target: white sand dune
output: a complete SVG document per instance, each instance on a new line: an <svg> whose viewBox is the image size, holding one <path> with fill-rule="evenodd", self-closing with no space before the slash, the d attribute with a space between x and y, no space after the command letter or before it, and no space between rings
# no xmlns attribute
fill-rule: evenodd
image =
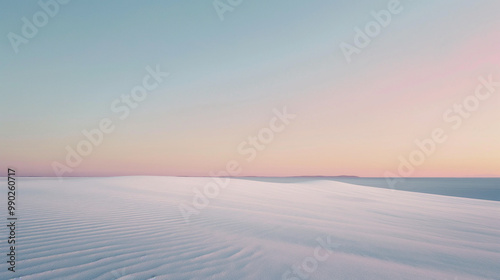
<svg viewBox="0 0 500 280"><path fill-rule="evenodd" d="M210 204L186 223L179 209L179 202L189 204L194 196L193 188L203 189L209 178L156 177L118 177L114 178L69 178L62 182L49 178L20 178L18 182L18 235L16 273L9 272L4 264L0 274L0 280L21 277L25 279L229 279L380 279L500 279L500 202L453 197L358 186L329 181L320 181L289 183L276 183L231 179L230 185L214 198L209 198ZM298 275L290 271L293 265L301 266ZM6 252L6 242L2 242L2 252Z"/></svg>

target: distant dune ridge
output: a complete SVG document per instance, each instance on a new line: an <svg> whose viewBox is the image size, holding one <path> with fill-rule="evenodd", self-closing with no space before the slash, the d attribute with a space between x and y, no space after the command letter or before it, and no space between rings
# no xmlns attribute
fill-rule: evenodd
<svg viewBox="0 0 500 280"><path fill-rule="evenodd" d="M174 279L371 279L500 279L500 238L499 201L483 200L360 186L329 180L313 180L289 179L286 183L231 178L228 187L221 190L198 215L193 215L187 224L179 210L179 203L191 203L194 188L200 188L212 179L200 177L149 177L66 178L60 183L57 178L19 178L19 223L17 276L23 279ZM5 269L1 269L0 279L10 279L13 274Z"/></svg>

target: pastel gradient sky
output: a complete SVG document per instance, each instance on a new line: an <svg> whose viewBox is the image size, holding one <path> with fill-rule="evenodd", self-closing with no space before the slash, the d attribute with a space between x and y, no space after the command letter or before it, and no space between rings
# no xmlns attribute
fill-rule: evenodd
<svg viewBox="0 0 500 280"><path fill-rule="evenodd" d="M443 117L443 113L473 94L479 83L478 77L492 75L494 81L500 81L500 1L401 1L402 11L392 17L391 23L348 63L339 46L343 42L353 44L356 27L362 28L373 19L370 12L387 8L388 1L328 1L318 0L256 1L245 0L220 20L211 1L74 1L60 6L59 12L15 53L7 36L11 32L21 34L23 16L29 19L41 9L36 1L3 1L0 5L0 35L0 92L2 96L0 106L0 166L3 175L7 166L14 167L23 176L54 176L53 162L65 163L66 146L75 147L84 137L80 131L96 128L101 119L110 118L117 127L66 176L145 175L176 175L207 176L210 171L222 170L229 160L240 161L243 175L278 176L323 175L351 175L380 177L387 171L396 172L402 158L416 149L415 140L429 137L434 128L442 128L448 137L411 175L418 177L440 177L500 176L500 86L455 130ZM170 76L123 120L109 108L113 101L141 83L148 65L170 72ZM249 163L237 150L238 145L267 126L274 108L286 107L296 118Z"/></svg>

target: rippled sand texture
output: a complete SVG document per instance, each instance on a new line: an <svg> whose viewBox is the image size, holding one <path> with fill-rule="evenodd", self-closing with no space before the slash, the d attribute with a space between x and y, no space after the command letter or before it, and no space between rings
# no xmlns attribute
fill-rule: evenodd
<svg viewBox="0 0 500 280"><path fill-rule="evenodd" d="M118 177L114 178L70 178L60 182L56 179L44 178L18 178L18 228L16 273L8 272L4 262L0 279L19 277L23 279L226 279L301 279L299 275L285 274L294 265L302 265L304 260L314 258L319 238L325 240L329 236L335 247L326 260L320 261L306 275L312 279L500 279L500 202L389 190L322 180L292 183L262 182L240 179L231 179L229 186L214 198L209 198L209 205L187 223L179 210L179 203L190 204L194 195L193 188L201 189L211 178L155 177ZM6 242L2 242L2 251L6 251Z"/></svg>

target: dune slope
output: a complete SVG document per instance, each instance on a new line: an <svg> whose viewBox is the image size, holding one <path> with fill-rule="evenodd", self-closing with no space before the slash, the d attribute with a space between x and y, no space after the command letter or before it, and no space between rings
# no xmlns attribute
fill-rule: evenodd
<svg viewBox="0 0 500 280"><path fill-rule="evenodd" d="M18 236L16 273L8 272L4 262L0 275L0 280L20 277L26 279L311 279L500 279L500 202L381 189L329 181L278 183L231 179L227 188L220 189L218 193L197 201L208 205L189 217L188 223L178 207L191 207L196 189L201 191L212 178L154 177L116 177L112 178L68 178L61 182L51 178L20 178L18 185ZM6 251L6 242L2 242L2 252Z"/></svg>

